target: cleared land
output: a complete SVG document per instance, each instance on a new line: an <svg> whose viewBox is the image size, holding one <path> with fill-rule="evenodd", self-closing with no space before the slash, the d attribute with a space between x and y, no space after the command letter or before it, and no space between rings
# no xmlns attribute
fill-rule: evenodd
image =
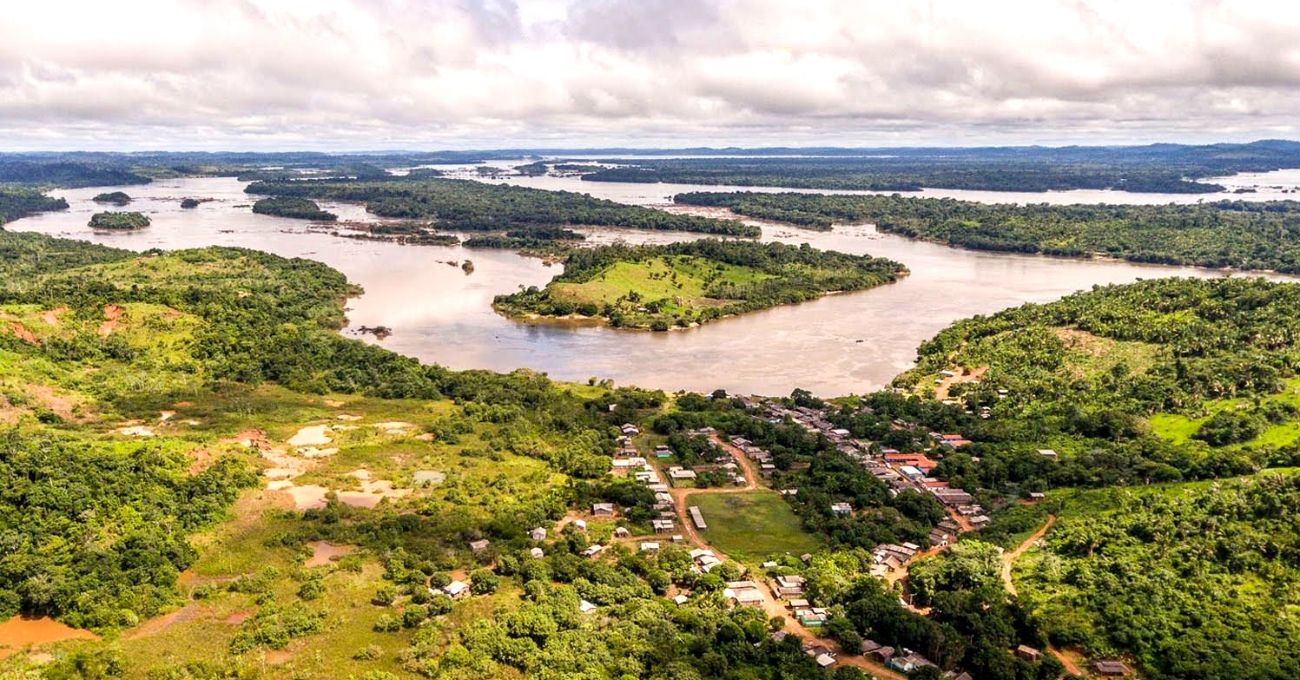
<svg viewBox="0 0 1300 680"><path fill-rule="evenodd" d="M707 541L733 558L746 562L756 562L777 554L789 553L795 555L814 551L822 547L819 540L802 529L799 519L779 495L768 491L756 491L746 493L724 494L695 494L690 497L690 504L699 507L709 527L701 532Z"/></svg>

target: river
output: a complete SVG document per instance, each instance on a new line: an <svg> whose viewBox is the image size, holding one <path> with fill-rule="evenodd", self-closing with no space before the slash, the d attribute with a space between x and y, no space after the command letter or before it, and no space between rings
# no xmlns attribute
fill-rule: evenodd
<svg viewBox="0 0 1300 680"><path fill-rule="evenodd" d="M665 333L619 331L608 328L526 324L503 318L491 309L492 296L529 285L543 285L559 270L510 252L453 247L413 246L340 238L302 221L252 214L243 183L231 178L183 178L157 181L150 185L52 191L68 200L71 209L17 220L5 228L82 239L138 251L217 245L239 246L325 261L365 288L365 294L349 301L349 335L359 326L386 325L394 331L382 344L392 350L457 369L477 368L506 371L527 366L558 379L584 381L591 376L653 388L781 395L799 386L825 396L864 392L884 385L914 362L916 346L955 320L1028 302L1045 302L1094 285L1168 276L1222 276L1209 270L971 252L879 233L869 225L841 226L828 233L764 226L764 239L810 243L816 247L895 258L912 271L899 283L723 320L699 328ZM577 190L622 202L655 205L681 190L723 190L717 187L583 182L575 177L511 178L510 182L540 188ZM130 233L93 232L85 225L92 213L102 209L90 200L94 194L121 189L136 199L128 209L144 212L154 220L150 228ZM692 238L696 235L597 230L592 240L660 241ZM1104 193L1094 201L1145 198L1145 202L1185 201L1187 196ZM325 202L321 206L345 219L371 219L360 206ZM1013 196L992 192L944 192L975 200L1013 201ZM212 198L191 211L178 207L182 197ZM475 262L472 274L465 274L457 265L466 258ZM1258 201L1266 196L1257 192L1237 197ZM1042 202L1049 196L1029 194Z"/></svg>

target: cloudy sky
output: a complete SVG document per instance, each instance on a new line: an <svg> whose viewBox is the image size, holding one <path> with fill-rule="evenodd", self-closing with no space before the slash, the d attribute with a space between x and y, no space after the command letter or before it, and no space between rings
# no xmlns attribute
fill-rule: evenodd
<svg viewBox="0 0 1300 680"><path fill-rule="evenodd" d="M1300 137L1300 2L1290 1L996 0L369 0L40 0L8 2L0 26L0 141L1 149L310 149L475 148L509 146L851 145L1241 141L1265 137Z"/></svg>

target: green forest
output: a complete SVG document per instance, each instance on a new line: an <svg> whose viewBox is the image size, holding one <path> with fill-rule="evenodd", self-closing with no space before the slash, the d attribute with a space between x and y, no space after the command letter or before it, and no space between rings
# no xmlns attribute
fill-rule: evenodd
<svg viewBox="0 0 1300 680"><path fill-rule="evenodd" d="M64 210L69 207L65 199L46 196L44 193L31 189L0 186L0 225L24 217L41 212Z"/></svg>
<svg viewBox="0 0 1300 680"><path fill-rule="evenodd" d="M455 231L503 231L522 228L566 226L595 226L631 229L681 231L752 237L759 236L759 229L733 221L674 214L648 208L626 205L573 192L548 191L505 185L486 184L468 180L393 177L389 179L368 181L348 180L255 181L245 189L250 194L360 202L365 204L369 212L383 217L432 220L436 229Z"/></svg>
<svg viewBox="0 0 1300 680"><path fill-rule="evenodd" d="M1223 191L1225 187L1203 179L1243 172L1260 172L1300 166L1300 144L1282 140L1265 140L1244 144L1222 144L1198 146L1163 144L1140 146L1084 147L857 148L754 150L749 157L703 157L623 160L614 157L606 162L618 165L582 175L588 181L657 182L878 191L915 191L924 188L1034 192L1079 189L1191 194Z"/></svg>
<svg viewBox="0 0 1300 680"><path fill-rule="evenodd" d="M1034 205L988 204L947 199L913 198L898 196L831 196L790 193L770 194L743 192L739 193L688 193L674 197L682 204L724 207L744 216L785 222L812 229L829 230L832 224L871 222L881 231L971 249L1077 257L1105 256L1136 262L1300 273L1300 201L1245 202L1224 201L1191 205Z"/></svg>
<svg viewBox="0 0 1300 680"><path fill-rule="evenodd" d="M152 220L147 216L139 212L122 212L108 211L93 214L87 225L94 229L124 231L137 230L150 226Z"/></svg>
<svg viewBox="0 0 1300 680"><path fill-rule="evenodd" d="M493 303L498 310L512 316L563 317L573 315L603 319L615 327L665 331L674 326L685 327L755 310L816 299L828 293L861 290L894 281L907 273L903 266L887 259L816 250L806 245L707 240L654 246L614 245L570 250L565 258L565 271L541 289L532 287L513 294L498 296Z"/></svg>

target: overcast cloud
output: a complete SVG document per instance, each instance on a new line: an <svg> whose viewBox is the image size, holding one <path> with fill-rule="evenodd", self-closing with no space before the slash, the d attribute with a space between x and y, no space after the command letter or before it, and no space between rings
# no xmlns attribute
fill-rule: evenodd
<svg viewBox="0 0 1300 680"><path fill-rule="evenodd" d="M1265 137L1300 138L1300 2L1089 0L907 2L903 0L167 0L8 2L0 26L0 136L2 149L283 148L351 149L633 145L855 145L1189 141L1241 141Z"/></svg>

